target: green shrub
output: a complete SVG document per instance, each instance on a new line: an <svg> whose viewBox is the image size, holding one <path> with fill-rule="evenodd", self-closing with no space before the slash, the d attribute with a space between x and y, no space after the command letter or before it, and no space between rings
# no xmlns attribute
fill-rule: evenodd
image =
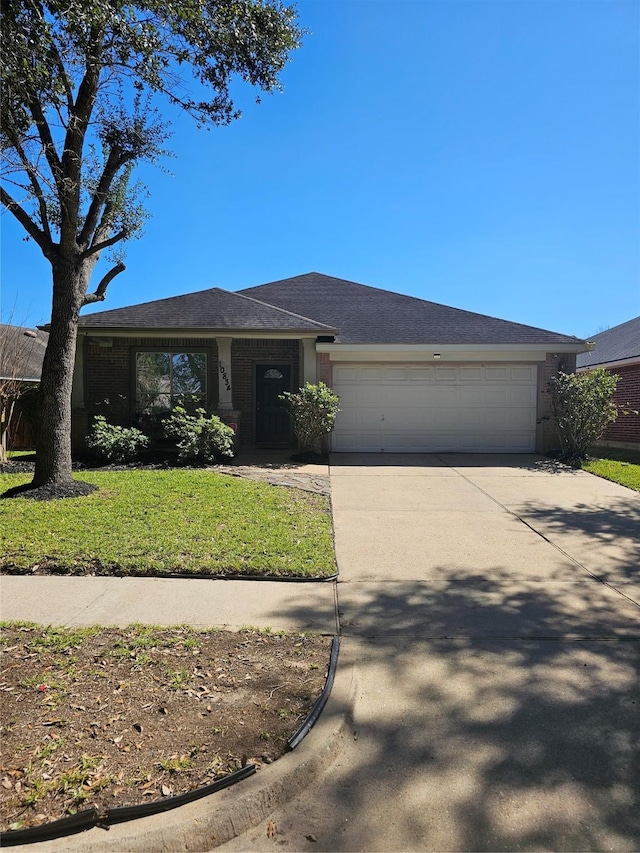
<svg viewBox="0 0 640 853"><path fill-rule="evenodd" d="M180 459L194 462L209 463L234 456L234 431L215 415L208 416L203 408L198 408L194 415L190 414L181 406L176 406L169 417L162 423L165 436L176 440Z"/></svg>
<svg viewBox="0 0 640 853"><path fill-rule="evenodd" d="M99 458L118 463L130 461L136 458L142 450L149 446L149 438L136 428L128 428L108 423L103 415L96 415L93 421L93 432L85 438L88 446Z"/></svg>
<svg viewBox="0 0 640 853"><path fill-rule="evenodd" d="M322 382L315 384L308 382L296 392L285 392L280 396L286 403L291 414L295 434L298 440L299 448L301 452L321 453L323 437L332 431L338 411L339 398Z"/></svg>
<svg viewBox="0 0 640 853"><path fill-rule="evenodd" d="M611 399L620 377L601 368L574 374L561 373L551 379L549 384L552 397L552 408L559 434L562 458L567 462L574 463L586 458L588 447L599 439L608 424L616 420L618 413L618 407Z"/></svg>

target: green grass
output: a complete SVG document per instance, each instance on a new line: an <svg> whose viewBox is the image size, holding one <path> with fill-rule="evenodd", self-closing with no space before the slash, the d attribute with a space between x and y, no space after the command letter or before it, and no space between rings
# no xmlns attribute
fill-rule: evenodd
<svg viewBox="0 0 640 853"><path fill-rule="evenodd" d="M590 448L590 459L582 463L582 469L596 475L615 482L640 492L640 451L598 447Z"/></svg>
<svg viewBox="0 0 640 853"><path fill-rule="evenodd" d="M206 470L175 470L159 471L83 472L79 478L97 486L98 490L85 497L36 502L25 498L0 500L0 568L27 571L41 565L64 573L105 572L140 574L172 572L307 576L327 576L335 571L329 499L324 496L221 475ZM30 475L0 474L0 493L30 480Z"/></svg>

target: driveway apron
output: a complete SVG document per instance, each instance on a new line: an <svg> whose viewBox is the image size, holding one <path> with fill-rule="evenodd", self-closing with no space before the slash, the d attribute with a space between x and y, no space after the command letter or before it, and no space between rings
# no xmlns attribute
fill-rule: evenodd
<svg viewBox="0 0 640 853"><path fill-rule="evenodd" d="M342 637L341 666L353 665L357 689L352 731L341 754L322 778L264 824L224 846L229 850L575 850L640 850L639 662L640 640L640 494L535 456L441 455L338 455L332 457L331 478L336 547L340 576L338 595Z"/></svg>

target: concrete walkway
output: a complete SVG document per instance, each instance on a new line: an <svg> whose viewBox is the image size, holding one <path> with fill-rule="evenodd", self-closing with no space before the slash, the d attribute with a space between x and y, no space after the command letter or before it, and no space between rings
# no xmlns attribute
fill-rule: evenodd
<svg viewBox="0 0 640 853"><path fill-rule="evenodd" d="M235 630L248 627L270 628L274 630L303 631L331 634L337 633L334 582L305 583L270 581L214 580L196 577L187 579L116 577L3 576L1 580L0 621L29 621L46 625L77 626L89 625L124 626L136 623L158 625L188 624L198 628L214 627Z"/></svg>
<svg viewBox="0 0 640 853"><path fill-rule="evenodd" d="M640 543L640 494L534 456L482 456L446 454L438 456L335 456L330 467L339 577L338 592L342 636L341 667L353 666L357 688L352 730L341 753L322 778L262 824L219 848L230 851L305 850L321 851L640 850Z"/></svg>

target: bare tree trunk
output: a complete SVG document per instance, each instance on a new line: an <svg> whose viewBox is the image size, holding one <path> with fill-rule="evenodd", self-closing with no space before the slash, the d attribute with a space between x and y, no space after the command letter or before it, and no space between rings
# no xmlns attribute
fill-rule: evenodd
<svg viewBox="0 0 640 853"><path fill-rule="evenodd" d="M53 264L53 297L50 333L42 368L38 420L36 463L32 486L69 486L72 482L71 437L71 395L74 369L79 311L86 288L85 271L82 264L59 261Z"/></svg>

